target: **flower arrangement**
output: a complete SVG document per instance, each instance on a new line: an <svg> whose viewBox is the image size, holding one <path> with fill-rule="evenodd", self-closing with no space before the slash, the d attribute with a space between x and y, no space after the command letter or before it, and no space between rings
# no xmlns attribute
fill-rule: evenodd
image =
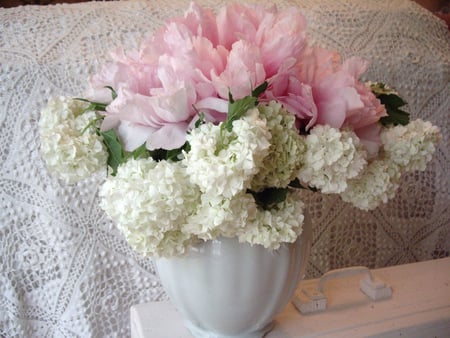
<svg viewBox="0 0 450 338"><path fill-rule="evenodd" d="M101 206L117 225L133 248L144 255L165 256L181 255L194 242L225 236L276 250L282 242L294 242L302 231L303 215L302 188L310 189L326 194L339 194L343 200L363 210L371 210L393 198L403 173L413 170L424 170L441 138L438 127L421 120L409 121L409 115L400 108L406 104L394 90L380 83L362 83L360 79L369 64L356 56L343 61L338 53L307 43L306 21L299 9L280 10L256 5L230 4L217 13L193 3L184 15L170 20L136 50L126 51L119 49L112 54L112 61L106 64L90 80L85 98L60 97L52 100L41 112L40 129L42 154L50 171L65 182L74 183L107 167L107 176L100 190Z"/></svg>

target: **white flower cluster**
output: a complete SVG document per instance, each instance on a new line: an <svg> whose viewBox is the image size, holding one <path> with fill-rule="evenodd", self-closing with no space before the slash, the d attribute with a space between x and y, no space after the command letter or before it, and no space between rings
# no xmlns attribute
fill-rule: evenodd
<svg viewBox="0 0 450 338"><path fill-rule="evenodd" d="M182 254L193 239L190 233L184 232L185 219L195 211L200 200L200 192L197 186L190 184L186 171L181 162L170 162L166 161L156 162L150 158L137 160L131 159L119 167L116 176L109 176L100 190L101 206L124 234L127 240L134 249L144 255L167 256Z"/></svg>
<svg viewBox="0 0 450 338"><path fill-rule="evenodd" d="M386 202L394 197L399 185L400 171L398 166L388 161L381 160L377 160L370 163L366 168L363 173L356 178L348 181L348 188L340 194L343 201L351 203L358 208L364 210L372 210L379 206L379 204Z"/></svg>
<svg viewBox="0 0 450 338"><path fill-rule="evenodd" d="M310 134L306 138L306 143L307 149L304 158L303 168L301 168L299 178L310 186L318 189L323 193L342 193L347 187L347 180L354 178L362 171L367 164L366 158L367 156L357 136L351 131L341 131L326 125L318 125L312 129Z"/></svg>
<svg viewBox="0 0 450 338"><path fill-rule="evenodd" d="M101 206L123 233L130 245L141 254L167 257L183 254L190 245L199 240L210 240L220 236L235 237L242 241L277 250L283 242L294 242L302 232L304 207L299 190L287 187L295 179L323 193L338 193L344 201L364 210L371 210L393 198L399 186L401 174L406 171L423 170L430 160L441 137L439 129L428 122L416 120L405 126L385 127L381 134L382 146L377 158L367 161L367 154L355 133L350 130L339 130L326 125L315 125L307 136L300 135L295 125L295 118L278 103L270 102L251 109L242 117L233 121L231 130L225 128L227 122L217 125L206 123L195 128L186 136L190 146L177 161L163 160L158 162L151 158L128 159L118 167L116 175L108 177L100 190ZM41 151L50 170L68 183L73 183L99 170L106 168L108 155L101 137L97 134L95 126L96 113L88 110L88 102L61 97L50 102L42 112L40 122ZM268 188L287 192L286 200L275 205L273 200L266 201Z"/></svg>
<svg viewBox="0 0 450 338"><path fill-rule="evenodd" d="M253 177L258 171L261 163L268 153L271 136L264 121L258 117L260 111L256 108L246 114L245 118L234 121L232 132L227 131L222 125L204 124L186 136L191 148L189 152L185 154L185 161L188 173L192 182L198 185L203 193L210 195L218 195L229 198L248 188Z"/></svg>
<svg viewBox="0 0 450 338"><path fill-rule="evenodd" d="M267 126L271 134L269 153L260 166L259 171L253 179L251 183L251 189L256 192L261 191L268 187L274 187L278 188L285 187L294 179L295 179L302 164L304 153L306 149L304 139L299 135L298 130L295 126L295 116L289 113L277 102L272 101L267 105L259 105L259 109L261 117L267 119Z"/></svg>
<svg viewBox="0 0 450 338"><path fill-rule="evenodd" d="M441 135L438 128L430 123L417 119L404 126L403 125L391 126L384 128L381 133L381 138L383 150L378 159L370 163L368 167L356 178L348 181L348 187L345 191L341 193L341 198L359 208L365 210L372 210L394 197L398 189L401 175L406 172L417 170L425 170L426 166L431 160L436 148L435 145L441 141Z"/></svg>
<svg viewBox="0 0 450 338"><path fill-rule="evenodd" d="M258 209L254 219L249 219L244 232L238 232L239 240L255 244L260 244L267 248L277 250L282 242L293 243L302 232L303 226L304 216L303 212L304 204L301 199L301 195L299 191L289 191L286 200L280 203L269 211L269 210Z"/></svg>
<svg viewBox="0 0 450 338"><path fill-rule="evenodd" d="M285 124L293 127L294 120L284 115L281 119L274 118L281 105L270 105L265 115L260 115L258 108L250 110L244 117L233 122L232 132L218 125L207 123L195 128L187 137L191 151L183 153L184 158L179 162L163 161L157 162L151 159L130 160L119 166L116 176L109 177L100 190L101 206L116 223L132 247L143 255L166 256L181 255L194 241L215 239L220 236L236 237L240 240L274 249L278 248L282 242L294 242L302 230L303 218L303 205L298 193L289 193L287 199L270 210L265 210L258 205L253 195L247 191L262 164L270 154L271 140L281 143L274 148L284 152L294 148L292 156L300 155L304 145L297 141L298 145L281 145L287 139L283 138L281 129ZM294 163L294 159L280 158L277 163ZM288 174L284 180L286 187L293 174ZM294 171L298 164L290 164ZM269 132L268 123L273 128ZM278 169L273 167L272 172Z"/></svg>
<svg viewBox="0 0 450 338"><path fill-rule="evenodd" d="M242 192L229 199L219 195L202 195L202 201L198 206L196 211L192 216L188 218L185 226L185 230L204 240L214 239L220 236L231 237L235 237L237 233L245 232L247 228L248 220L254 219L257 211L257 205L252 195Z"/></svg>
<svg viewBox="0 0 450 338"><path fill-rule="evenodd" d="M59 97L49 101L47 107L41 111L41 115L39 123L40 133L41 150L42 156L45 161L50 172L60 179L70 184L85 178L100 170L105 170L107 161L107 152L101 136L97 135L94 126L89 127L92 121L96 119L96 113L92 111L84 112L89 105L82 101L66 97Z"/></svg>
<svg viewBox="0 0 450 338"><path fill-rule="evenodd" d="M417 119L404 126L400 125L386 128L382 131L381 136L384 151L388 160L400 166L405 171L410 171L417 170L424 171L428 163L430 162L435 151L435 145L442 139L438 127L432 125L430 122Z"/></svg>

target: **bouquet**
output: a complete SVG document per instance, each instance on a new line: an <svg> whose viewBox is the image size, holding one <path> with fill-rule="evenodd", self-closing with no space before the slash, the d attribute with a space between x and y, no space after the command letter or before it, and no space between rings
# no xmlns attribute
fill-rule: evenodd
<svg viewBox="0 0 450 338"><path fill-rule="evenodd" d="M117 225L133 248L144 255L169 257L182 254L193 244L223 236L276 250L284 242L294 242L302 232L304 203L301 190L307 189L326 194L338 194L344 201L364 210L371 210L394 197L403 172L425 169L441 137L438 127L419 119L412 121L402 107L406 104L392 88L380 83L365 83L359 80L370 65L358 56L343 60L338 53L307 43L306 20L298 8L283 10L255 5L229 4L217 13L193 3L183 16L171 19L156 33L141 43L138 49L126 51L120 48L112 53L111 60L90 78L84 98L60 97L52 99L42 111L40 121L41 152L50 172L67 183L74 183L100 171L105 172L105 180L99 191L101 207Z"/></svg>

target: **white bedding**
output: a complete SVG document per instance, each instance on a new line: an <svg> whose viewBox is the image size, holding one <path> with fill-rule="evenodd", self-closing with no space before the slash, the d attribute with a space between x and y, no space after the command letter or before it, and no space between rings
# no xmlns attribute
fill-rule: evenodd
<svg viewBox="0 0 450 338"><path fill-rule="evenodd" d="M97 192L100 175L70 188L50 177L40 157L37 124L40 110L51 95L81 95L86 87L88 77L108 56L108 52L117 46L136 46L140 38L158 28L165 18L181 13L188 7L188 1L154 1L100 2L39 7L29 6L0 10L0 337L129 337L129 307L136 303L166 299L150 259L143 259L131 251L122 237L98 207ZM449 256L450 244L449 116L450 112L450 34L444 22L409 0L276 0L278 6L300 5L308 19L310 36L315 42L340 51L344 57L359 55L373 61L365 79L385 82L395 87L409 104L408 108L413 117L422 117L441 127L444 139L427 171L406 176L401 185L399 196L386 205L372 212L363 212L341 202L338 198L312 194L308 196L309 209L314 221L314 243L306 277L317 277L330 269L360 264L373 268ZM197 1L216 8L226 1Z"/></svg>

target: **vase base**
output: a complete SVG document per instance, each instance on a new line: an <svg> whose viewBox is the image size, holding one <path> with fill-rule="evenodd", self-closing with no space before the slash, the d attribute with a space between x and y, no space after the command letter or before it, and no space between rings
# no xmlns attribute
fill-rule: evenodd
<svg viewBox="0 0 450 338"><path fill-rule="evenodd" d="M254 331L248 332L242 334L232 335L225 335L200 328L189 321L185 321L185 325L191 333L195 338L260 338L272 330L274 326L274 322L271 322L262 328Z"/></svg>

